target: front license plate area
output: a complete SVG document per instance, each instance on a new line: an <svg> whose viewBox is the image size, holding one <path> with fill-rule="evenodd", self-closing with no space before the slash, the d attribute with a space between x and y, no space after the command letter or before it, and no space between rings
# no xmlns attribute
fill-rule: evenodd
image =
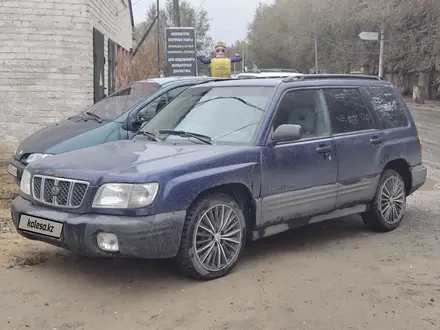
<svg viewBox="0 0 440 330"><path fill-rule="evenodd" d="M16 177L17 177L18 172L17 167L14 166L10 164L8 164L8 173L13 176Z"/></svg>
<svg viewBox="0 0 440 330"><path fill-rule="evenodd" d="M63 225L62 223L50 220L43 219L23 214L22 214L20 218L18 228L22 230L34 233L59 239L61 236Z"/></svg>

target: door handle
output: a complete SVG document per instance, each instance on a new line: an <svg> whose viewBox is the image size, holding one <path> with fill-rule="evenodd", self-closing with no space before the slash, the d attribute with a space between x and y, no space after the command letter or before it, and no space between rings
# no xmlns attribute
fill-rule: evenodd
<svg viewBox="0 0 440 330"><path fill-rule="evenodd" d="M374 145L378 145L382 143L383 142L383 138L378 136L374 136L370 139L370 143Z"/></svg>
<svg viewBox="0 0 440 330"><path fill-rule="evenodd" d="M321 145L317 147L316 150L318 153L325 154L331 152L332 148L333 147L325 145Z"/></svg>

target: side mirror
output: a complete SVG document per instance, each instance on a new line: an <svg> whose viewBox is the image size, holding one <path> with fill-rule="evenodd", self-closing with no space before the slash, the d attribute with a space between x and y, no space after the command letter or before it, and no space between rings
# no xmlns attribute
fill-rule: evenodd
<svg viewBox="0 0 440 330"><path fill-rule="evenodd" d="M301 139L302 133L302 128L300 125L296 125L284 124L279 126L278 126L274 132L273 132L271 137L274 144L281 142L292 142Z"/></svg>
<svg viewBox="0 0 440 330"><path fill-rule="evenodd" d="M153 117L149 116L145 117L147 118L140 116L142 117L136 118L128 118L128 119L124 128L129 131L135 132L140 128L143 123L148 121Z"/></svg>
<svg viewBox="0 0 440 330"><path fill-rule="evenodd" d="M128 118L123 128L127 130L128 131L134 132L138 130L140 126L140 125L136 119L137 118Z"/></svg>

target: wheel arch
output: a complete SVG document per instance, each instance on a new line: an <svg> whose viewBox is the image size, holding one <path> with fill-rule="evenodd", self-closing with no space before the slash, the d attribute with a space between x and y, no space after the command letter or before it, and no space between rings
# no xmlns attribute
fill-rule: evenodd
<svg viewBox="0 0 440 330"><path fill-rule="evenodd" d="M412 177L410 168L410 164L404 159L402 158L398 158L388 162L384 168L383 172L384 172L388 169L391 169L395 171L401 175L403 179L405 184L405 189L408 196L410 192L412 184Z"/></svg>
<svg viewBox="0 0 440 330"><path fill-rule="evenodd" d="M216 193L222 193L227 195L234 199L242 211L245 218L249 233L255 228L256 222L256 202L249 187L242 183L228 183L226 184L221 184L204 190L200 192L191 204L190 208L199 200L204 197L211 194Z"/></svg>

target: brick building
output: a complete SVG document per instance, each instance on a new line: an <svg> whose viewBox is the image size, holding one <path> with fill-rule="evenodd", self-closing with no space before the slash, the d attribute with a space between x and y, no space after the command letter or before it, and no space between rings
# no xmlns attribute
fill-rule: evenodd
<svg viewBox="0 0 440 330"><path fill-rule="evenodd" d="M0 152L11 152L22 138L50 123L85 109L89 105L115 90L115 59L117 51L130 51L133 43L133 17L131 0L0 0L0 144Z"/></svg>

